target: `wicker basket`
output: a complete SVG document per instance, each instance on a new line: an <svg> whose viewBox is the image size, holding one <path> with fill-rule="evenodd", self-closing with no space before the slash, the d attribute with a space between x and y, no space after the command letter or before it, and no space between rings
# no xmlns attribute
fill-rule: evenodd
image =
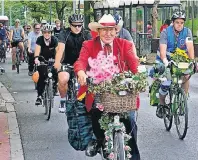
<svg viewBox="0 0 198 160"><path fill-rule="evenodd" d="M103 93L105 94L100 95L100 102L103 104L104 108L104 112L109 113L121 113L130 111L135 110L137 110L137 94L130 94L123 96L116 95L107 93Z"/></svg>

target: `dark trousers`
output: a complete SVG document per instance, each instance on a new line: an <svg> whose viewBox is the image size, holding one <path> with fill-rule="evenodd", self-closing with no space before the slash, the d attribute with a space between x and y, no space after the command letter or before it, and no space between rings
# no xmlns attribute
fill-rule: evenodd
<svg viewBox="0 0 198 160"><path fill-rule="evenodd" d="M43 93L45 88L45 81L47 77L47 66L38 66L37 69L39 73L39 79L37 85L37 90L38 96L42 96ZM56 89L56 85L58 81L58 75L55 69L52 70L52 71L54 82L53 86L54 88L55 89Z"/></svg>
<svg viewBox="0 0 198 160"><path fill-rule="evenodd" d="M129 134L131 131L131 135L132 137L128 142L128 144L131 148L132 149L131 152L132 157L131 160L140 160L140 156L137 144L137 126L134 120L130 121L129 119L120 119L120 121L124 123L126 129L126 133ZM93 131L96 137L101 143L103 142L105 137L104 134L104 130L100 129L99 119L101 118L102 112L97 109L92 109L92 123Z"/></svg>
<svg viewBox="0 0 198 160"><path fill-rule="evenodd" d="M28 70L31 72L33 72L34 68L34 53L30 53L28 52L29 61L28 62Z"/></svg>

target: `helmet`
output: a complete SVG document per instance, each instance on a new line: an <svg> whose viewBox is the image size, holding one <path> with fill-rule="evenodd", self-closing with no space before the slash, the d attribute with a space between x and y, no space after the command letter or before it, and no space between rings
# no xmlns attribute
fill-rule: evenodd
<svg viewBox="0 0 198 160"><path fill-rule="evenodd" d="M174 21L176 19L183 19L185 21L186 20L186 16L185 11L177 11L173 13L172 17L172 21Z"/></svg>
<svg viewBox="0 0 198 160"><path fill-rule="evenodd" d="M52 32L53 30L53 26L48 24L44 24L46 25L42 26L42 31L48 31Z"/></svg>
<svg viewBox="0 0 198 160"><path fill-rule="evenodd" d="M46 20L42 20L41 23L42 24L46 24L48 22Z"/></svg>
<svg viewBox="0 0 198 160"><path fill-rule="evenodd" d="M39 72L37 71L35 72L34 72L32 76L32 80L36 83L38 82L39 78Z"/></svg>
<svg viewBox="0 0 198 160"><path fill-rule="evenodd" d="M157 63L154 67L154 72L159 74L162 75L165 71L165 67L163 63Z"/></svg>
<svg viewBox="0 0 198 160"><path fill-rule="evenodd" d="M82 23L84 22L84 18L83 15L79 14L71 14L73 15L69 16L68 20L70 24L73 23L79 23L77 22Z"/></svg>
<svg viewBox="0 0 198 160"><path fill-rule="evenodd" d="M114 16L115 22L116 20L116 25L121 26L122 27L124 22L123 21L122 17L118 14L116 13Z"/></svg>

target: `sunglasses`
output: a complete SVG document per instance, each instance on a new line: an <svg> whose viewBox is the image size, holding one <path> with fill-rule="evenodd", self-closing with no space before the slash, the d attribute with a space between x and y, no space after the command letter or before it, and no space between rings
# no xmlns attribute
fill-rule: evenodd
<svg viewBox="0 0 198 160"><path fill-rule="evenodd" d="M83 26L81 25L77 25L71 24L72 26L76 28L76 27L81 28Z"/></svg>
<svg viewBox="0 0 198 160"><path fill-rule="evenodd" d="M21 23L18 21L14 22L17 23Z"/></svg>
<svg viewBox="0 0 198 160"><path fill-rule="evenodd" d="M34 28L38 30L41 28ZM30 29L30 28L29 27L29 29Z"/></svg>
<svg viewBox="0 0 198 160"><path fill-rule="evenodd" d="M28 28L26 29L30 29L32 28Z"/></svg>

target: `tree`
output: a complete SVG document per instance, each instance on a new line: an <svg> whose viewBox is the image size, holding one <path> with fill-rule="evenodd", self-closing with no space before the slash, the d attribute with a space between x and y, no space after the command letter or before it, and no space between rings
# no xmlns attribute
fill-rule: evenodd
<svg viewBox="0 0 198 160"><path fill-rule="evenodd" d="M158 0L155 0L153 5L152 12L152 24L153 34L153 38L157 38L157 29L158 31L157 26L158 12L157 10L159 2Z"/></svg>
<svg viewBox="0 0 198 160"><path fill-rule="evenodd" d="M20 2L28 8L28 13L29 11L30 16L38 22L41 22L42 19L49 19L49 2L47 1L26 1L28 0Z"/></svg>
<svg viewBox="0 0 198 160"><path fill-rule="evenodd" d="M71 1L53 1L53 2L55 6L56 13L59 20L63 21L65 17L66 11L67 8L67 12L71 13L72 7L73 2Z"/></svg>

